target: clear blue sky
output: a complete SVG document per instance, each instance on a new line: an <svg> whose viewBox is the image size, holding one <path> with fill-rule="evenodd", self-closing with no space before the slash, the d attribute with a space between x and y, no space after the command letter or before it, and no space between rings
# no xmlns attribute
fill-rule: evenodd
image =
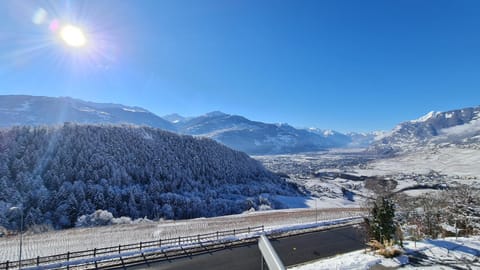
<svg viewBox="0 0 480 270"><path fill-rule="evenodd" d="M97 102L111 102L144 107L159 115L176 112L185 115L197 115L216 110L267 122L286 122L298 127L315 127L349 131L389 130L399 122L416 118L432 110L446 110L478 105L480 100L480 1L417 1L341 1L326 0L284 1L278 0L206 1L159 0L111 1L28 1L2 0L0 4L0 94L25 94L55 96L69 96ZM87 37L87 47L69 48L59 40L58 33L50 29L55 18L59 25L69 23L82 27Z"/></svg>

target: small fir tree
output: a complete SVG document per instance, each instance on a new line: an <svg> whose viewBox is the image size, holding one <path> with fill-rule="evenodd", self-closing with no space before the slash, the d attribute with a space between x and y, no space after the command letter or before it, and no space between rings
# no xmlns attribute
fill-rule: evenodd
<svg viewBox="0 0 480 270"><path fill-rule="evenodd" d="M396 230L396 226L394 220L395 213L394 204L392 201L384 197L380 197L375 201L371 210L371 217L368 223L370 227L371 237L381 243L388 241L390 241L394 238Z"/></svg>

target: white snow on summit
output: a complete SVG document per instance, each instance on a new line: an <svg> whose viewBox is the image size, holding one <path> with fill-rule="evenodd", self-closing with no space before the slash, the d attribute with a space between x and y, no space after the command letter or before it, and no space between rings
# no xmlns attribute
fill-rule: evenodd
<svg viewBox="0 0 480 270"><path fill-rule="evenodd" d="M415 120L412 120L409 122L414 123L425 122L430 119L434 117L439 114L441 113L439 112L432 111L423 116Z"/></svg>

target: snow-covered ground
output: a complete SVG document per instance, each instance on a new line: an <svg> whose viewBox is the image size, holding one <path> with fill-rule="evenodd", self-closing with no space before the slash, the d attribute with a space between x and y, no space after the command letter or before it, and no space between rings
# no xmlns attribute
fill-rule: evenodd
<svg viewBox="0 0 480 270"><path fill-rule="evenodd" d="M480 163L480 150L454 147L444 147L446 148L428 149L422 149L415 153L402 155L398 157L386 159L380 159L370 164L371 169L358 172L364 175L384 175L400 173L427 173L433 170L451 176L457 175L467 179L470 178L480 178L480 166L477 165Z"/></svg>
<svg viewBox="0 0 480 270"><path fill-rule="evenodd" d="M398 267L402 267L402 269L480 269L480 263L479 259L480 253L480 237L476 236L471 238L450 238L431 240L426 240L415 243L407 240L404 244L405 253L401 256L393 259L387 259L379 255L363 250L356 251L340 255L330 258L307 263L289 268L291 270L299 270L346 269L350 270L359 269L369 269L376 265L380 265L378 269L394 269Z"/></svg>
<svg viewBox="0 0 480 270"><path fill-rule="evenodd" d="M405 154L391 158L387 158L371 155L357 150L353 151L335 151L308 153L293 155L256 156L268 169L290 176L290 180L302 186L317 198L317 202L334 207L339 207L355 205L364 205L364 200L372 195L372 184L378 179L386 179L395 185L394 191L401 191L410 196L416 196L432 192L436 189L464 184L475 186L480 186L480 150L473 148L463 148L459 146L449 145L444 147L428 147L420 148L414 153ZM315 200L305 200L305 206L314 207ZM366 180L371 180L368 184Z"/></svg>

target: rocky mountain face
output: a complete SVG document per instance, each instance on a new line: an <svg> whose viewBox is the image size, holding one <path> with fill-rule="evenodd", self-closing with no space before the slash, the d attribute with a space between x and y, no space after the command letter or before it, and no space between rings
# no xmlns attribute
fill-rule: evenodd
<svg viewBox="0 0 480 270"><path fill-rule="evenodd" d="M431 112L418 119L402 123L396 126L392 131L387 133L372 144L368 150L383 154L391 154L414 151L416 148L425 147L446 147L454 145L458 147L477 148L480 146L480 107L473 107L443 112Z"/></svg>
<svg viewBox="0 0 480 270"><path fill-rule="evenodd" d="M87 123L94 124L103 123L120 124L125 123L137 125L144 125L171 131L175 129L171 123L142 108L136 107L132 107L116 104L88 102L67 97L59 97L59 98L35 96L15 95L5 95L0 97L0 127L5 127L17 125L52 125L63 124L64 122Z"/></svg>

